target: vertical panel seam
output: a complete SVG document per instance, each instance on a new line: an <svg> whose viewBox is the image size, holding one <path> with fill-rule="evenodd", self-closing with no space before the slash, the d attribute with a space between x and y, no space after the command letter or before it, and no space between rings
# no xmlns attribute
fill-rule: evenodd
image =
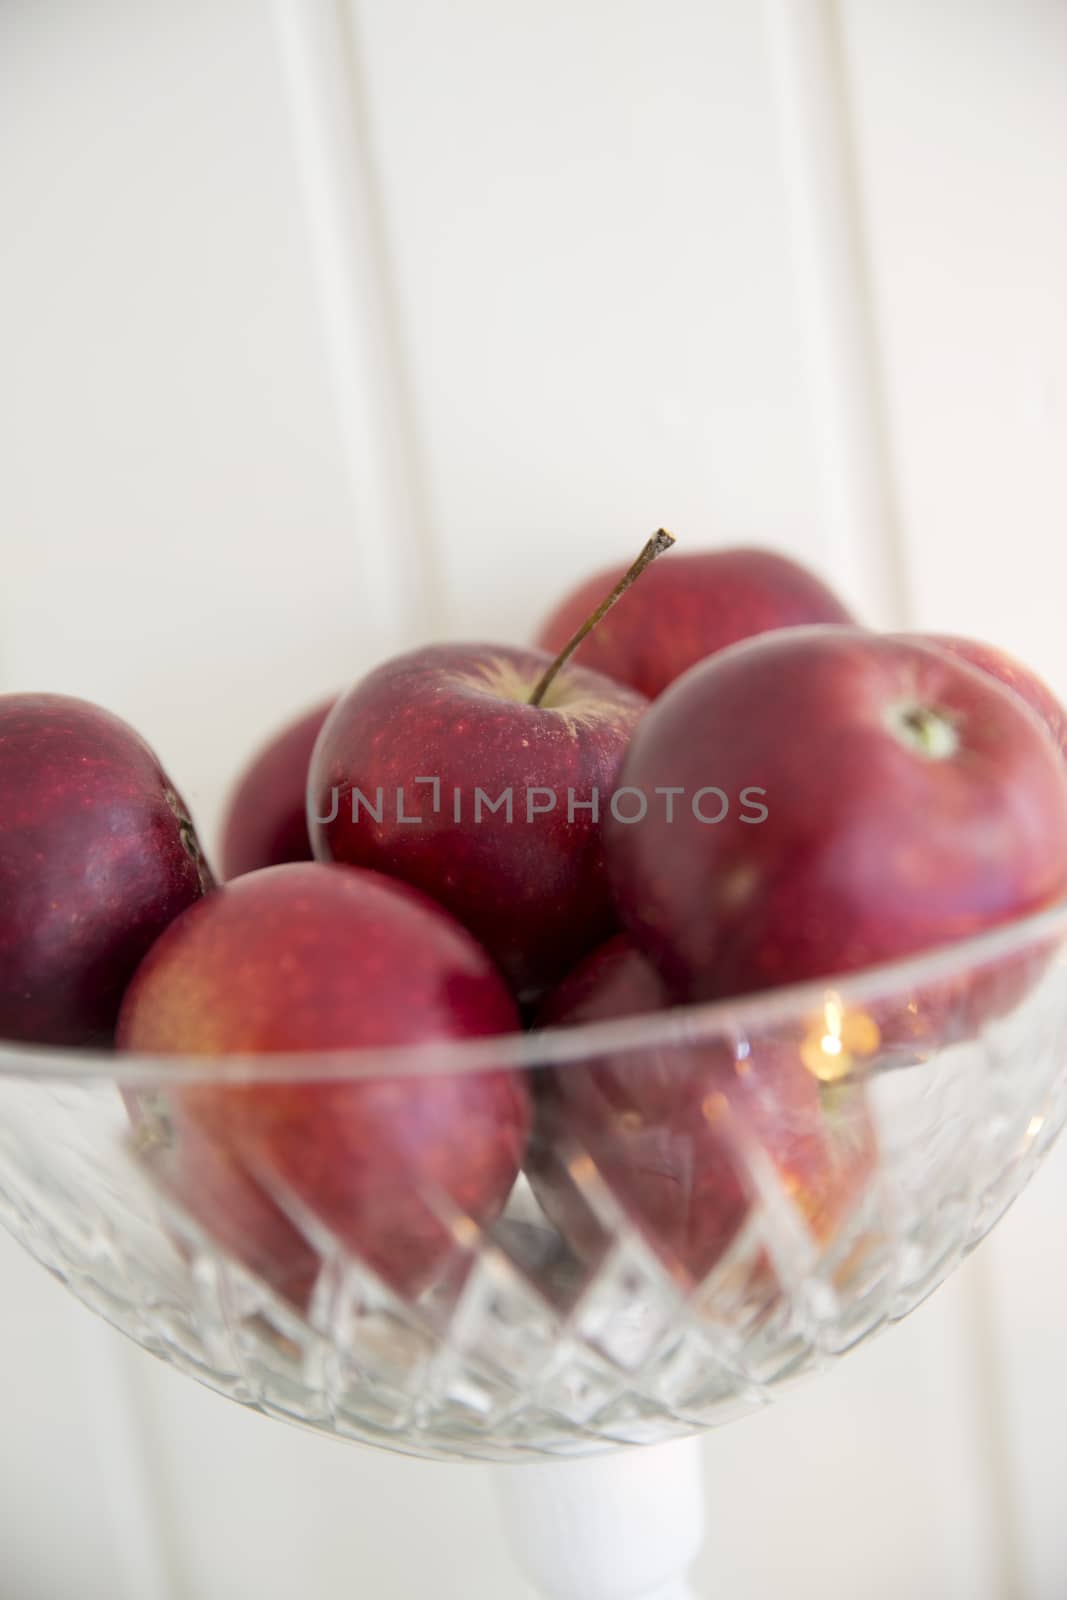
<svg viewBox="0 0 1067 1600"><path fill-rule="evenodd" d="M894 625L904 626L914 617L894 469L889 409L850 103L840 15L836 0L765 0L765 15L781 128L783 174L804 335L813 422L821 468L823 505L830 545L840 565Z"/></svg>
<svg viewBox="0 0 1067 1600"><path fill-rule="evenodd" d="M355 532L368 589L363 600L385 636L421 634L441 622L443 586L430 513L427 475L416 416L414 390L375 154L371 114L361 64L355 0L275 0L274 10L314 267L326 355L334 392L346 471L357 521Z"/></svg>
<svg viewBox="0 0 1067 1600"><path fill-rule="evenodd" d="M152 1447L137 1400L128 1364L132 1354L122 1345L118 1331L81 1307L70 1313L81 1324L77 1330L89 1383L94 1442L100 1462L105 1502L110 1513L112 1542L126 1600L173 1600L178 1587L178 1567L158 1457Z"/></svg>
<svg viewBox="0 0 1067 1600"><path fill-rule="evenodd" d="M863 179L853 93L853 80L848 59L845 26L841 0L825 0L832 66L840 111L840 154L843 165L846 200L851 216L855 275L869 353L871 384L869 402L872 412L872 428L877 439L886 508L884 528L888 559L895 574L896 600L902 624L913 625L916 620L914 586L911 580L911 554L904 528L898 463L895 447L887 363L876 287L873 245L865 185Z"/></svg>

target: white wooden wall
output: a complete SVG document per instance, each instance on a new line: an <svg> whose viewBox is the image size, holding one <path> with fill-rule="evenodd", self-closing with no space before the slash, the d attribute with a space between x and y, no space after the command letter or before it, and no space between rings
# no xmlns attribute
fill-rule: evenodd
<svg viewBox="0 0 1067 1600"><path fill-rule="evenodd" d="M104 701L148 733L210 827L227 777L264 730L389 649L433 632L521 638L574 572L629 551L660 521L693 543L768 540L820 567L871 620L973 630L1020 651L1067 693L1067 449L1067 6L1057 0L190 0L5 0L0 28L0 688L68 689ZM241 1412L161 1367L105 1329L0 1239L0 1600L348 1600L521 1600L481 1468L432 1466L324 1442ZM698 1575L702 1593L742 1600L873 1597L1058 1600L1067 1593L1066 1152L1060 1149L989 1245L906 1326L774 1410L707 1440L711 1535Z"/></svg>

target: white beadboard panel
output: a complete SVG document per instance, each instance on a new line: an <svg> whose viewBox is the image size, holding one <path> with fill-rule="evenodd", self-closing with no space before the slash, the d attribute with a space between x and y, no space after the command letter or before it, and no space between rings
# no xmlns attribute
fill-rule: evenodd
<svg viewBox="0 0 1067 1600"><path fill-rule="evenodd" d="M865 196L902 527L917 620L923 625L983 635L1024 657L1067 694L1067 654L1061 598L1067 578L1067 298L1067 9L1052 0L923 3L907 0L889 8L848 0L843 7L858 158ZM1063 1528L1062 1487L1067 1475L1067 1399L1063 1355L1067 1342L1067 1287L1062 1272L1067 1194L1067 1151L1061 1146L976 1261L989 1418L999 1449L989 1451L990 1483L999 1483L1003 1536L1013 1549L1016 1577L1009 1592L1034 1600L1058 1600L1067 1590L1067 1537Z"/></svg>
<svg viewBox="0 0 1067 1600"><path fill-rule="evenodd" d="M173 1600L151 1482L129 1477L142 1459L126 1433L130 1423L117 1367L120 1339L80 1306L6 1235L0 1230L0 1281L3 1303L0 1336L0 1600L164 1600Z"/></svg>
<svg viewBox="0 0 1067 1600"><path fill-rule="evenodd" d="M358 509L359 549L366 594L382 632L394 648L409 634L425 637L438 620L440 597L437 556L432 540L420 443L411 394L409 358L401 325L373 158L361 65L344 0L274 0L277 33L299 161L308 228L317 268L318 301L353 500Z"/></svg>
<svg viewBox="0 0 1067 1600"><path fill-rule="evenodd" d="M996 1506L979 1495L973 1470L974 1456L985 1447L985 1420L974 1400L979 1376L962 1331L971 1312L970 1264L899 1327L848 1355L832 1372L783 1394L779 1403L757 1416L711 1435L706 1444L709 1537L698 1568L698 1594L742 1600L823 1600L861 1596L866 1600L1003 1600L1012 1593Z"/></svg>
<svg viewBox="0 0 1067 1600"><path fill-rule="evenodd" d="M836 0L765 0L767 31L775 84L796 301L803 337L809 401L809 428L820 481L823 541L835 572L852 593L862 594L864 619L881 626L905 626L911 620L906 567L902 546L865 215L852 135L850 97Z"/></svg>
<svg viewBox="0 0 1067 1600"><path fill-rule="evenodd" d="M1067 1529L1064 1525L1063 1487L1067 1479L1067 1382L1064 1371L1067 1342L1067 1289L1063 1271L1067 1209L1067 1152L1062 1143L986 1246L987 1296L992 1322L990 1335L998 1425L1003 1443L1005 1487L1008 1493L1005 1511L1021 1577L1016 1592L1028 1600L1059 1600L1067 1591Z"/></svg>
<svg viewBox="0 0 1067 1600"><path fill-rule="evenodd" d="M1061 591L1067 572L1067 295L1067 7L1053 0L899 0L892 6L845 0L844 16L858 159L864 187L900 504L919 624L977 632L1023 654L1067 694L1067 645L1063 633Z"/></svg>
<svg viewBox="0 0 1067 1600"><path fill-rule="evenodd" d="M308 162L295 132L291 88L272 9L248 0L182 5L104 3L90 7L52 2L7 4L0 16L0 191L5 196L0 345L4 352L0 683L9 687L78 691L128 716L159 748L200 815L212 823L221 791L252 744L277 720L359 673L388 646L409 638L400 610L404 588L381 580L393 546L378 512L390 500L369 450L354 476L352 411L390 413L377 371L367 371L369 394L357 403L355 376L345 375L349 414L337 406L337 359L320 305L320 275L305 193Z"/></svg>
<svg viewBox="0 0 1067 1600"><path fill-rule="evenodd" d="M142 1422L157 1451L178 1552L172 1571L173 1600L292 1600L295 1595L314 1600L413 1600L535 1600L513 1565L497 1515L486 1467L433 1463L323 1438L240 1409L133 1349L130 1359Z"/></svg>
<svg viewBox="0 0 1067 1600"><path fill-rule="evenodd" d="M590 566L628 556L662 522L690 544L766 541L804 556L833 576L834 547L825 530L800 312L795 299L781 142L762 8L741 0L622 0L609 6L601 0L461 0L445 7L426 0L353 4L385 210L426 452L434 524L445 555L450 628L522 639L548 604Z"/></svg>

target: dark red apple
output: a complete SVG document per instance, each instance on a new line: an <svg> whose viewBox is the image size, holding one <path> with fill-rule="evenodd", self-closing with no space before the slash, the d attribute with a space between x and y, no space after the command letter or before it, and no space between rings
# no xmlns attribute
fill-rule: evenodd
<svg viewBox="0 0 1067 1600"><path fill-rule="evenodd" d="M521 1161L530 1117L528 1088L520 1074L501 1070L457 1072L431 1069L405 1075L310 1077L232 1083L190 1078L142 1109L161 1146L160 1174L206 1230L289 1298L303 1304L317 1269L317 1252L285 1210L303 1211L402 1294L416 1294L460 1248L453 1227L490 1222L504 1206ZM123 1002L117 1042L126 1051L210 1056L361 1049L371 1051L504 1034L519 1026L514 1002L485 952L446 913L408 886L348 867L293 863L243 876L180 918L145 958Z"/></svg>
<svg viewBox="0 0 1067 1600"><path fill-rule="evenodd" d="M649 798L644 820L626 824L609 815L605 836L618 905L635 942L654 962L676 996L691 999L739 994L800 980L835 975L956 940L1045 907L1067 893L1067 770L1044 730L1011 690L934 646L850 629L818 627L787 631L739 644L691 672L650 709L636 732L620 780Z"/></svg>
<svg viewBox="0 0 1067 1600"><path fill-rule="evenodd" d="M1062 754L1067 758L1067 710L1044 681L1028 667L1007 653L992 645L960 636L936 634L913 634L900 637L932 644L988 674L1014 691L1028 704L1044 724Z"/></svg>
<svg viewBox="0 0 1067 1600"><path fill-rule="evenodd" d="M210 875L186 807L152 750L128 724L86 701L49 694L14 694L0 697L0 1038L63 1046L109 1045L122 993L142 956L167 925L211 886Z"/></svg>
<svg viewBox="0 0 1067 1600"><path fill-rule="evenodd" d="M536 1026L540 1029L604 1021L622 1017L649 1015L670 1007L671 999L658 972L634 947L625 934L618 934L600 946L568 973L560 984L546 997L539 1010Z"/></svg>
<svg viewBox="0 0 1067 1600"><path fill-rule="evenodd" d="M779 628L809 623L851 623L852 617L840 601L819 578L794 561L762 548L734 548L673 555L646 574L582 644L577 658L581 664L627 684L653 699L692 665L739 640ZM607 569L581 584L553 613L537 634L537 643L552 652L560 648L622 569Z"/></svg>
<svg viewBox="0 0 1067 1600"><path fill-rule="evenodd" d="M328 718L313 755L309 787L310 830L317 857L381 870L431 894L480 939L522 998L543 990L616 926L603 861L602 822L628 741L645 703L640 695L598 674L565 665L538 705L530 701L552 658L540 651L492 645L444 644L403 655L380 666L341 699Z"/></svg>
<svg viewBox="0 0 1067 1600"><path fill-rule="evenodd" d="M636 1047L539 1071L539 1118L527 1169L542 1206L582 1255L595 1254L601 1237L591 1209L580 1199L575 1150L587 1157L620 1206L678 1277L699 1281L716 1265L746 1219L754 1196L745 1153L752 1143L770 1160L780 1185L817 1239L828 1239L856 1200L873 1167L875 1146L861 1087L853 1085L822 1090L792 1039L766 1036L738 1041L722 1036L700 1044L679 1040L657 1049ZM666 987L652 965L621 935L588 957L549 998L541 1013L542 1026L576 1025L660 1011L671 1003Z"/></svg>
<svg viewBox="0 0 1067 1600"><path fill-rule="evenodd" d="M223 879L230 880L258 868L314 859L307 827L307 785L309 764L316 739L334 702L331 698L280 730L253 758L239 780L229 800L223 824L220 863Z"/></svg>

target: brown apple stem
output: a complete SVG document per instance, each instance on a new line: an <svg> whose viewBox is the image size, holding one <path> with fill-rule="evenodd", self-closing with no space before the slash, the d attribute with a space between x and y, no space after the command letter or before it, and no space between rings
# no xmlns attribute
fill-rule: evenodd
<svg viewBox="0 0 1067 1600"><path fill-rule="evenodd" d="M543 673L530 696L529 705L540 706L552 682L583 641L622 596L629 589L656 558L675 543L675 537L661 527L647 542L638 556L609 593L582 624Z"/></svg>

